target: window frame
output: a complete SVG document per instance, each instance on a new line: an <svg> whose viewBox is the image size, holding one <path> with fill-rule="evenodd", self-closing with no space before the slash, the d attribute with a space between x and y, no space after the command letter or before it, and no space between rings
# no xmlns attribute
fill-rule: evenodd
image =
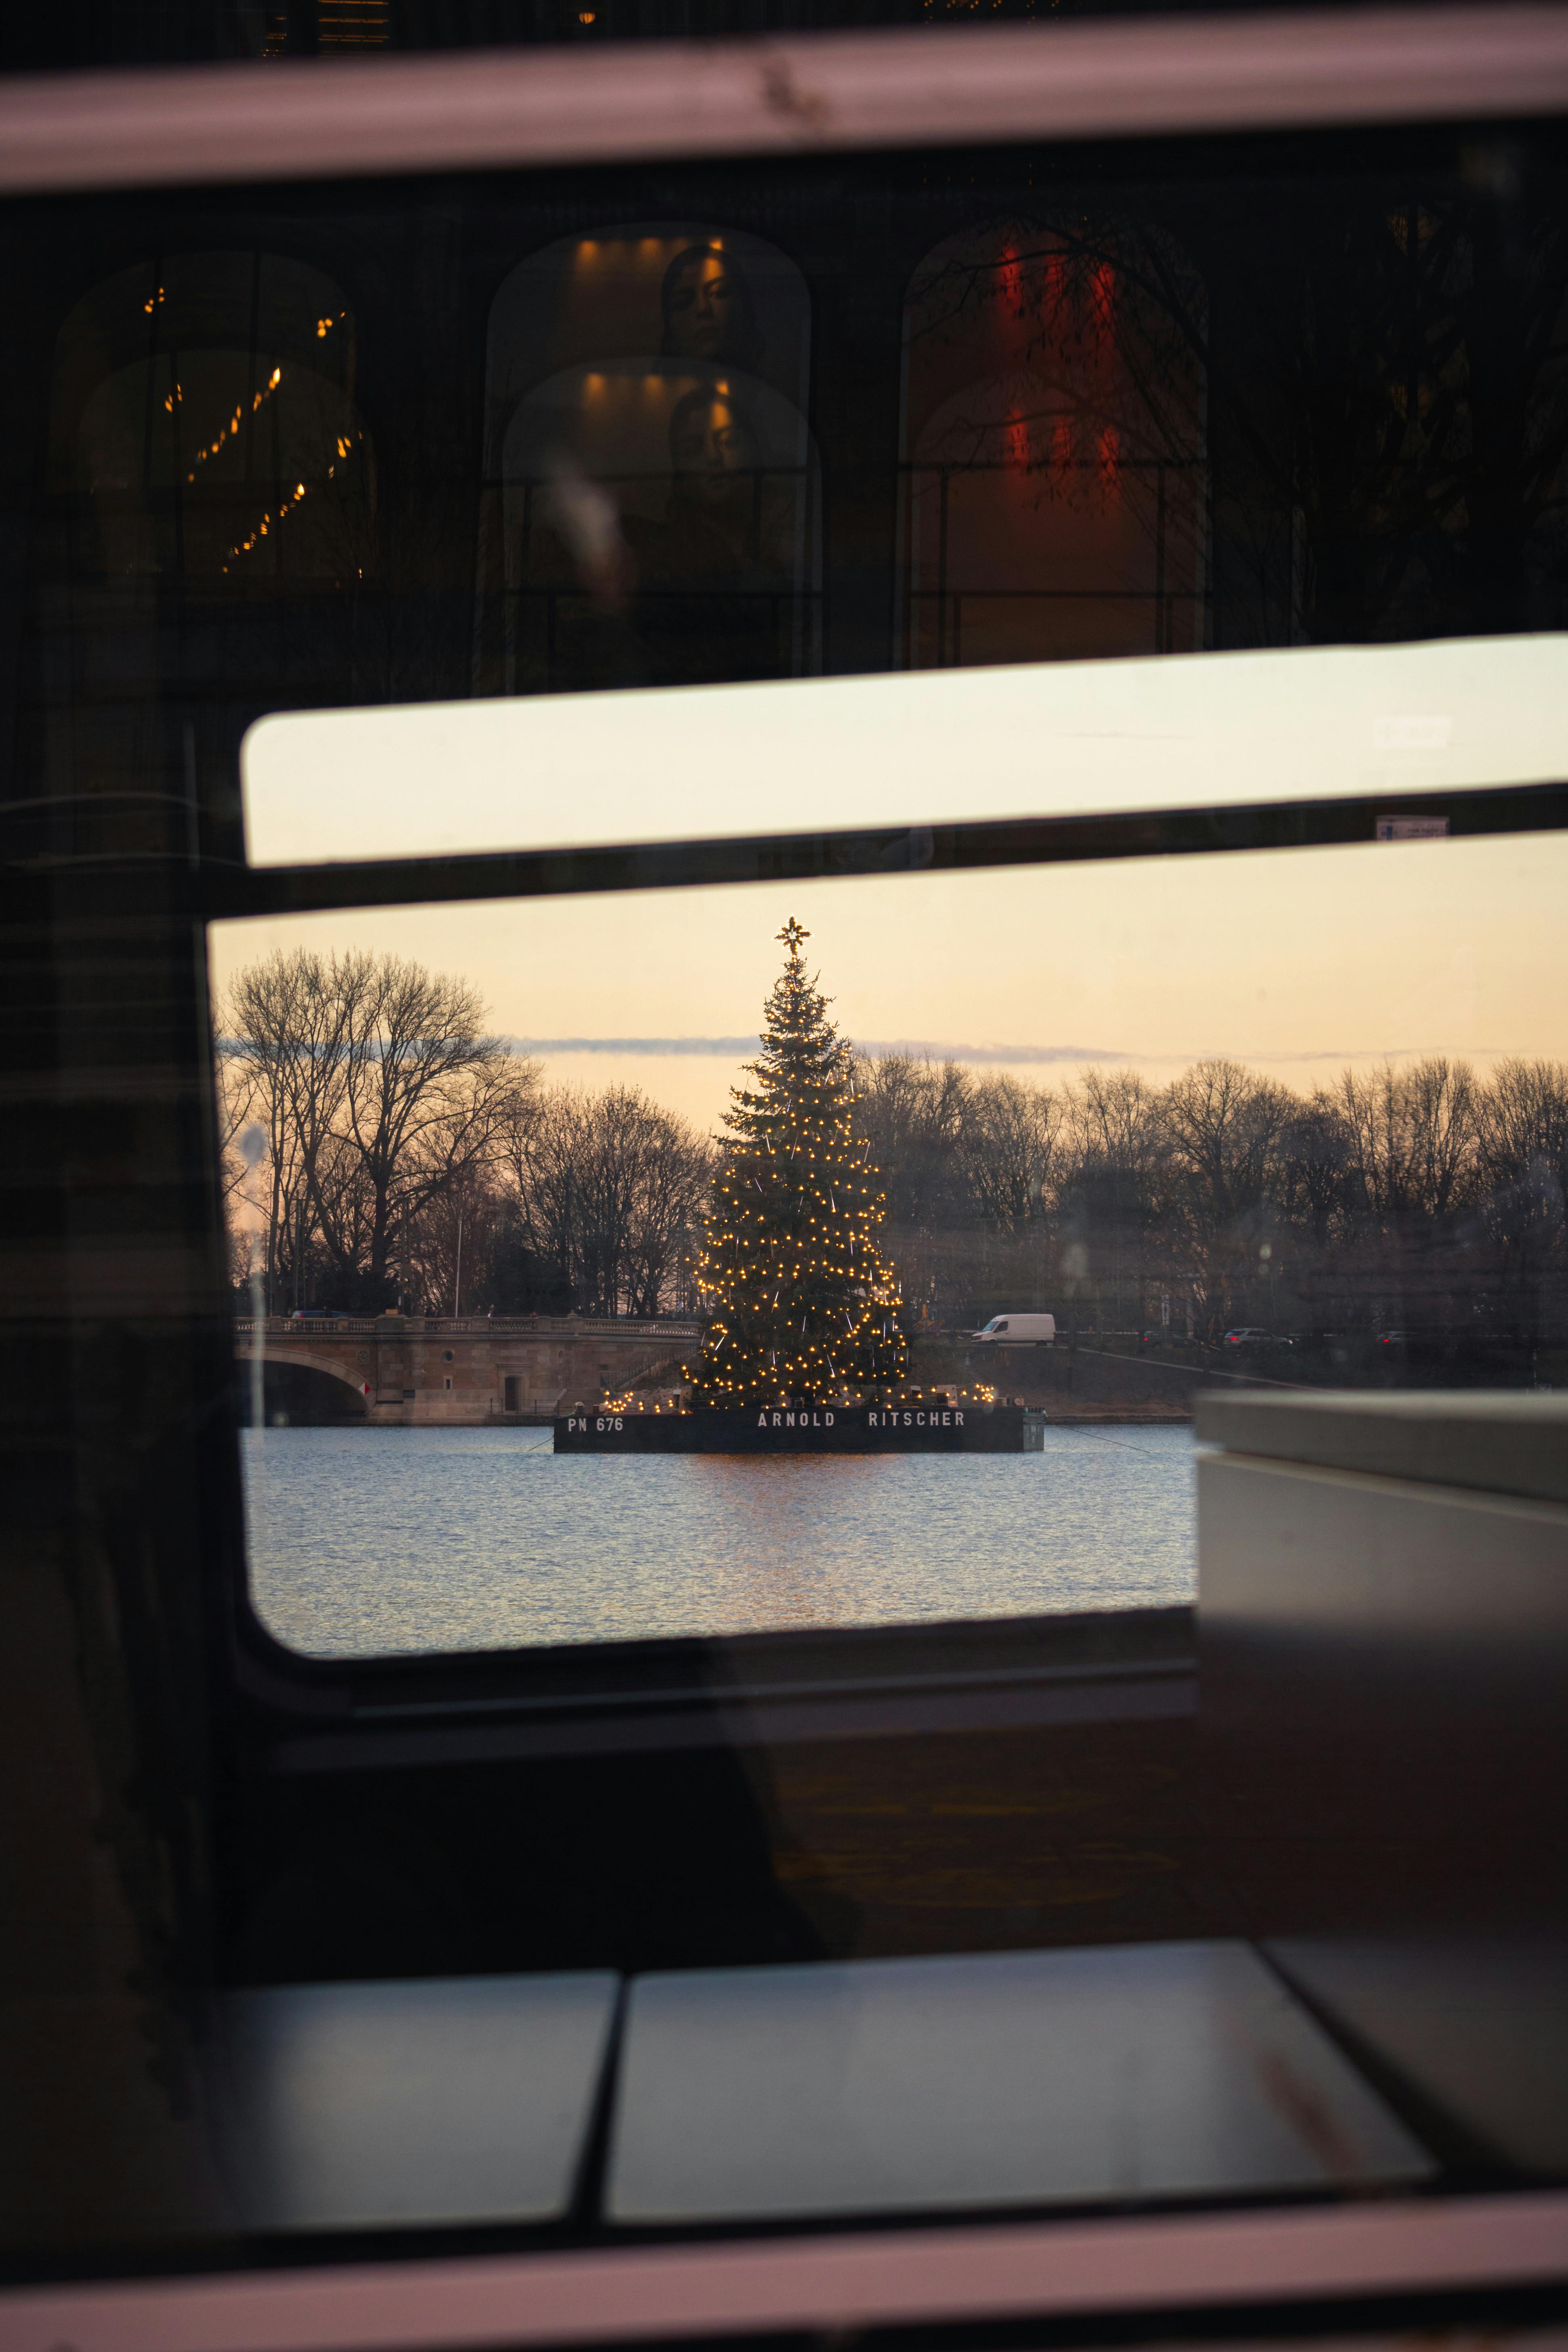
<svg viewBox="0 0 1568 2352"><path fill-rule="evenodd" d="M314 178L328 151L346 173L878 146L1546 114L1568 100L1568 14L1502 7L1391 11L708 45L697 66L681 45L595 57L484 58L30 78L0 85L0 192L35 197L74 190ZM786 2242L355 2263L6 2290L5 2317L21 2335L124 2347L200 2341L213 2352L270 2345L582 2341L1049 2319L1060 2329L1212 2326L1215 2335L1396 2323L1422 2294L1444 2299L1415 2313L1453 2324L1455 2294L1483 2292L1492 2317L1500 2296L1561 2283L1568 2196L1550 2191L1333 2208L806 2236ZM992 829L723 843L169 878L200 970L205 921L227 914L650 887L824 873L1247 850L1371 837L1372 803L1338 802ZM353 1721L347 1672L282 1651L243 1608L244 1548L227 1547L231 1670L262 1738ZM1452 833L1568 830L1568 782L1443 798ZM113 868L73 876L72 921L117 911ZM47 927L56 911L47 873L18 877L9 894L19 918ZM237 1449L231 1447L215 1521L238 1527ZM428 1661L436 1706L438 1679L471 1661Z"/></svg>
<svg viewBox="0 0 1568 2352"><path fill-rule="evenodd" d="M684 41L334 61L328 68L300 61L17 76L0 82L0 195L320 177L322 155L332 155L336 176L1007 143L1552 115L1568 103L1568 19L1562 11L1507 1L1496 6L1279 9L1268 13Z"/></svg>
<svg viewBox="0 0 1568 2352"><path fill-rule="evenodd" d="M1190 1673L1194 1647L1162 1620L1183 1612L1125 1611L1127 1642L1105 1660L1074 1661L1083 1620L1046 1616L404 1654L316 1659L290 1649L267 1629L251 1601L245 1558L243 1501L235 1494L237 1544L226 1574L232 1665L238 1688L265 1714L279 1769L343 1769L393 1761L592 1752L818 1737L898 1721L913 1729L986 1722L1019 1706L1047 1718L1061 1680ZM301 866L211 869L188 878L189 913L197 931L221 919L661 890L839 877L989 870L1202 856L1251 856L1378 843L1378 826L1393 817L1440 816L1452 841L1568 830L1568 781L1531 785L1002 822ZM896 1667L868 1670L868 1644L897 1655ZM209 1187L216 1231L222 1214L215 1167ZM238 1476L238 1419L231 1457Z"/></svg>

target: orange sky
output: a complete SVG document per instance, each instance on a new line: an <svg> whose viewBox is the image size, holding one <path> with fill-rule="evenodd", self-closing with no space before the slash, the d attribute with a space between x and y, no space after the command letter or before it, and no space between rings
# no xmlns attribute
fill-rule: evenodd
<svg viewBox="0 0 1568 2352"><path fill-rule="evenodd" d="M522 1039L753 1037L782 953L774 936L792 912L812 930L809 951L849 1037L975 1046L1031 1081L1051 1083L1089 1061L1122 1059L1161 1082L1203 1054L1229 1054L1305 1087L1349 1063L1442 1051L1488 1064L1505 1052L1568 1057L1563 908L1568 905L1568 838L1527 836L1476 842L1441 841L947 876L934 875L370 912L214 926L212 971L220 992L242 964L279 946L384 948L470 979L484 994L496 1030ZM706 1125L721 1117L739 1055L622 1051L552 1055L549 1075L596 1085L627 1079ZM1006 1047L1056 1058L1015 1063Z"/></svg>

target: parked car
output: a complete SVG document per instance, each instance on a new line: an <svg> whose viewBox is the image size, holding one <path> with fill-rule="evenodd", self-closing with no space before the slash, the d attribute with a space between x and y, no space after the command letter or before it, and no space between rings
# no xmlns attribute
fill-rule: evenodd
<svg viewBox="0 0 1568 2352"><path fill-rule="evenodd" d="M1224 1334L1221 1345L1229 1348L1292 1348L1295 1343L1291 1338L1255 1327L1237 1327Z"/></svg>

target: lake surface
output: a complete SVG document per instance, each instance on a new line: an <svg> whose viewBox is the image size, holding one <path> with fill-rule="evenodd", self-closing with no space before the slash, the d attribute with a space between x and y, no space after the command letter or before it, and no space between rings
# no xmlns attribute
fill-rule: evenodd
<svg viewBox="0 0 1568 2352"><path fill-rule="evenodd" d="M1047 1428L1043 1453L1015 1455L778 1457L554 1456L548 1432L535 1429L271 1429L244 1433L252 1591L260 1617L279 1640L312 1656L370 1655L983 1617L1189 1602L1195 1591L1193 1445L1187 1427Z"/></svg>

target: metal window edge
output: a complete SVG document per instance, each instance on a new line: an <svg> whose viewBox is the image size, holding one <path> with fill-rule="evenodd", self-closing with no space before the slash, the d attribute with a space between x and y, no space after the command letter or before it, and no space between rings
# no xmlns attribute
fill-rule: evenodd
<svg viewBox="0 0 1568 2352"><path fill-rule="evenodd" d="M875 149L1552 115L1568 101L1568 9L1557 5L1327 10L970 27L939 26L772 38L613 44L310 62L304 60L16 76L0 83L0 194L27 193Z"/></svg>
<svg viewBox="0 0 1568 2352"><path fill-rule="evenodd" d="M0 2340L19 2349L69 2343L79 2352L347 2352L368 2344L430 2352L445 2347L715 2336L750 2332L829 2331L890 2324L1135 2310L1182 2312L1246 2305L1559 2283L1568 2272L1568 2195L1524 2191L1516 2195L1387 2200L1360 2205L1121 2221L962 2226L752 2242L358 2264L0 2290Z"/></svg>

